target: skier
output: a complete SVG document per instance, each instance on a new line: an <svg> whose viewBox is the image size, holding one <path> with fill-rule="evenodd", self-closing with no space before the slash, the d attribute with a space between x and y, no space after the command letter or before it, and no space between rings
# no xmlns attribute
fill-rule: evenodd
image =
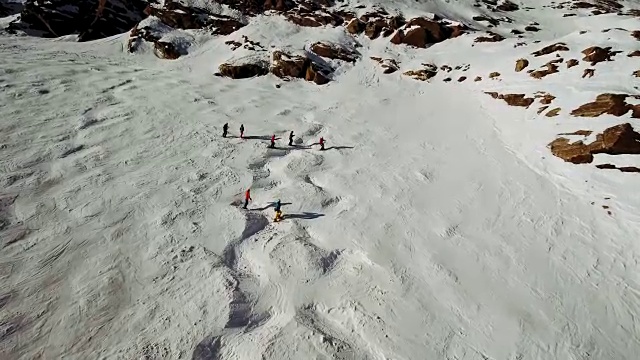
<svg viewBox="0 0 640 360"><path fill-rule="evenodd" d="M228 123L225 123L223 126L223 135L221 135L225 138L226 138L228 130Z"/></svg>
<svg viewBox="0 0 640 360"><path fill-rule="evenodd" d="M245 129L243 124L241 124L240 129L240 137L243 138L244 132Z"/></svg>
<svg viewBox="0 0 640 360"><path fill-rule="evenodd" d="M294 133L292 130L289 135L289 144L287 145L292 146L293 146L294 134Z"/></svg>
<svg viewBox="0 0 640 360"><path fill-rule="evenodd" d="M274 222L277 222L283 219L281 208L281 201L279 198L276 203L274 208L275 212L275 215Z"/></svg>
<svg viewBox="0 0 640 360"><path fill-rule="evenodd" d="M270 146L271 148L275 148L275 133L273 136L272 134Z"/></svg>
<svg viewBox="0 0 640 360"><path fill-rule="evenodd" d="M319 141L320 147L321 147L320 150L325 150L324 144L325 142L325 140L322 136Z"/></svg>
<svg viewBox="0 0 640 360"><path fill-rule="evenodd" d="M250 189L247 189L245 193L245 202L243 208L246 209L248 209L247 208L249 201L252 201L252 199L250 195Z"/></svg>

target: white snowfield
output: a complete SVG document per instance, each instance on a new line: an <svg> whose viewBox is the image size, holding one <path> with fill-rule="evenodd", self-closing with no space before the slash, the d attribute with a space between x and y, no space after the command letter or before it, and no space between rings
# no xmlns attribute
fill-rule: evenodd
<svg viewBox="0 0 640 360"><path fill-rule="evenodd" d="M599 131L614 124L638 121L624 117L573 118L568 111L604 92L638 92L631 73L639 63L625 53L640 46L626 31L600 32L605 28L637 29L637 18L609 15L562 18L562 11L541 8L548 2L520 1L538 9L515 14L511 28L537 21L543 29L524 38L471 45L478 34L465 35L422 50L357 36L361 61L341 65L328 85L319 86L303 80L282 81L272 75L240 80L212 76L220 63L247 55L224 44L245 35L267 47L301 49L315 41L354 42L342 27L301 28L278 16L261 16L228 37L210 37L192 30L189 54L174 61L156 59L152 54L126 54L127 34L87 43L0 34L0 340L0 359L505 359L638 359L640 355L640 188L638 175L567 163L553 156L545 146L560 133L584 128ZM515 60L527 55L534 69L554 58L556 53L535 59L530 53L558 41L566 42L574 58L587 46L604 45L625 50L611 62L597 64L593 79L580 78L587 63L540 80L513 71ZM504 93L550 91L563 110L558 118L548 118L490 97L484 91ZM455 19L473 16L472 2L395 2L384 5L408 12L407 17L440 11ZM472 66L465 72L440 73L428 83L401 74L424 63ZM388 76L369 56L398 59L402 70ZM285 221L273 223L273 201L282 199ZM253 201L242 210L245 189L250 188ZM620 165L639 165L638 159L626 155ZM295 131L296 147L287 146L290 130ZM272 133L278 137L276 149L267 148ZM230 125L230 137L221 138L223 123ZM491 71L502 72L501 80L488 80ZM325 152L316 144L321 136L327 140ZM237 138L242 123L247 139ZM491 29L508 35L510 27Z"/></svg>

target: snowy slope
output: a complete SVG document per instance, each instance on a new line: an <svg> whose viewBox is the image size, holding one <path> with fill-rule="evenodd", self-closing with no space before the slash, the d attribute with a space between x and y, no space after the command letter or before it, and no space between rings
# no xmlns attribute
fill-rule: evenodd
<svg viewBox="0 0 640 360"><path fill-rule="evenodd" d="M213 36L205 30L182 30L168 35L188 39L187 54L173 61L156 58L151 52L127 53L129 33L81 44L70 38L44 39L4 33L0 35L0 293L0 358L143 359L634 359L640 351L637 315L640 311L638 174L598 169L591 164L572 165L552 155L546 145L561 133L586 128L597 132L626 121L639 128L631 116L570 117L569 111L605 92L637 93L637 59L625 56L640 45L628 32L638 29L636 17L612 14L589 16L590 10L557 10L545 1L519 1L520 11L507 13L513 22L486 29L473 16L494 13L469 1L394 1L345 4L345 8L364 12L375 4L410 17L435 13L479 30L421 49L347 33L342 26L300 27L275 14L247 18L247 25L227 36ZM285 81L270 74L245 80L213 76L221 63L256 57L266 61L274 48L302 51L318 40L355 48L360 56L355 63L327 60L336 69L329 84L320 86L299 78ZM622 51L614 61L579 65L539 79L514 70L515 60L527 57L533 70L557 57L555 53L535 58L531 53L560 40L571 50L561 53L563 61L584 56L579 52L590 46L611 46ZM555 96L551 106L563 109L552 119L536 113L540 105L512 107L485 92L533 94L542 90ZM424 62L453 67L424 83L401 73L422 68ZM598 154L595 161L640 166L636 156ZM386 75L370 56L396 59L401 71ZM474 43L487 29L508 38L497 43ZM229 47L227 40L243 42L243 36L262 45L256 50ZM273 224L272 202L281 198L286 220ZM509 32L536 21L541 30L517 38ZM245 189L251 188L253 201L246 212L240 207ZM296 148L285 145L290 130L296 134ZM272 133L279 137L276 150L266 147ZM220 137L223 123L229 122L231 138ZM315 144L322 135L328 142L324 153ZM581 78L585 68L595 68L594 78ZM237 138L240 123L245 125L247 139ZM638 2L626 1L625 6L639 8ZM580 15L563 18L565 11Z"/></svg>

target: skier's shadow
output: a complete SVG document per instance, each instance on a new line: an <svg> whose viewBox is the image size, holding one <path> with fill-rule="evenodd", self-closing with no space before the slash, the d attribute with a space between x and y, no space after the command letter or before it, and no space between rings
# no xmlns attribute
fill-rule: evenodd
<svg viewBox="0 0 640 360"><path fill-rule="evenodd" d="M312 148L308 146L292 145L291 146L283 147L277 147L279 146L273 147L269 147L269 149L284 150L308 150Z"/></svg>
<svg viewBox="0 0 640 360"><path fill-rule="evenodd" d="M309 220L318 218L323 216L325 215L320 213L306 212L302 212L304 213L290 214L283 214L282 218L285 219L305 219Z"/></svg>
<svg viewBox="0 0 640 360"><path fill-rule="evenodd" d="M272 202L267 205L261 208L254 208L250 210L261 211L271 208L275 206L276 202ZM289 205L293 203L286 202L282 202L281 205L282 206Z"/></svg>
<svg viewBox="0 0 640 360"><path fill-rule="evenodd" d="M352 149L355 147L353 146L333 146L325 148L325 151L328 150L334 149L338 150L343 149Z"/></svg>
<svg viewBox="0 0 640 360"><path fill-rule="evenodd" d="M258 135L254 136L244 136L244 139L251 140L270 140L271 138L271 136L269 135ZM280 138L276 138L277 141Z"/></svg>

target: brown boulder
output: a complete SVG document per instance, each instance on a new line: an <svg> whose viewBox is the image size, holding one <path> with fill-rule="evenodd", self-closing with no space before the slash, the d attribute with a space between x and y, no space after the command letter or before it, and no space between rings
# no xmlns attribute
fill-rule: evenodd
<svg viewBox="0 0 640 360"><path fill-rule="evenodd" d="M547 68L535 71L534 71L530 73L530 76L537 79L540 79L548 75L559 72L558 71L558 66L555 64L559 62L555 60L551 61L544 65Z"/></svg>
<svg viewBox="0 0 640 360"><path fill-rule="evenodd" d="M582 105L571 112L571 115L582 117L596 117L605 114L610 114L616 116L621 116L627 113L632 107L631 105L627 104L625 100L630 95L622 94L617 94L605 93L597 96L595 101Z"/></svg>
<svg viewBox="0 0 640 360"><path fill-rule="evenodd" d="M491 79L495 79L499 77L501 74L498 72L494 72L490 73L488 77Z"/></svg>
<svg viewBox="0 0 640 360"><path fill-rule="evenodd" d="M466 76L463 76L459 77L457 81L460 82L462 82L466 80L467 78Z"/></svg>
<svg viewBox="0 0 640 360"><path fill-rule="evenodd" d="M489 95L490 95L495 99L501 99L505 101L508 105L513 106L519 106L528 108L534 101L534 98L529 98L525 97L525 94L499 94L496 92L484 92Z"/></svg>
<svg viewBox="0 0 640 360"><path fill-rule="evenodd" d="M505 38L497 33L489 32L489 36L481 36L475 39L474 42L478 43L489 42L499 42L505 40Z"/></svg>
<svg viewBox="0 0 640 360"><path fill-rule="evenodd" d="M319 67L315 63L311 63L306 70L305 78L307 81L311 81L318 85L322 85L327 84L330 80L328 74Z"/></svg>
<svg viewBox="0 0 640 360"><path fill-rule="evenodd" d="M544 115L547 117L554 117L558 115L561 109L561 108L558 107L551 110Z"/></svg>
<svg viewBox="0 0 640 360"><path fill-rule="evenodd" d="M275 50L272 54L272 62L270 72L276 76L282 78L290 77L297 78L302 78L306 76L306 70L310 63L310 60L306 57L298 55L290 55L280 50Z"/></svg>
<svg viewBox="0 0 640 360"><path fill-rule="evenodd" d="M175 47L174 44L168 42L156 41L154 44L154 53L158 58L165 59L174 60L179 58L181 54Z"/></svg>
<svg viewBox="0 0 640 360"><path fill-rule="evenodd" d="M383 59L379 57L371 57L371 59L379 63L384 70L383 71L384 74L390 74L395 72L399 70L399 66L397 62L393 59Z"/></svg>
<svg viewBox="0 0 640 360"><path fill-rule="evenodd" d="M533 97L538 98L540 98L540 103L543 104L547 105L551 103L556 97L552 95L547 93L541 92L542 93L538 93Z"/></svg>
<svg viewBox="0 0 640 360"><path fill-rule="evenodd" d="M640 30L635 30L631 32L631 36L640 41Z"/></svg>
<svg viewBox="0 0 640 360"><path fill-rule="evenodd" d="M219 75L227 77L234 79L242 79L254 77L259 76L267 75L269 71L268 66L262 62L258 61L254 62L248 62L228 63L224 63L219 66Z"/></svg>
<svg viewBox="0 0 640 360"><path fill-rule="evenodd" d="M571 59L566 62L567 66L567 68L572 68L570 67L577 66L579 63L580 62L576 59Z"/></svg>
<svg viewBox="0 0 640 360"><path fill-rule="evenodd" d="M633 72L632 75L636 76L634 77L639 77L640 79L640 70L637 70Z"/></svg>
<svg viewBox="0 0 640 360"><path fill-rule="evenodd" d="M550 54L554 52L561 51L568 51L569 49L566 45L565 43L557 43L545 47L539 50L532 53L532 55L536 56L537 57L544 55Z"/></svg>
<svg viewBox="0 0 640 360"><path fill-rule="evenodd" d="M562 159L567 162L570 162L575 164L590 163L593 161L593 155L590 151L589 147L581 141L571 143L569 139L561 137L548 144L553 155Z"/></svg>
<svg viewBox="0 0 640 360"><path fill-rule="evenodd" d="M583 73L582 78L589 77L589 78L593 77L594 73L595 73L595 69L585 69Z"/></svg>
<svg viewBox="0 0 640 360"><path fill-rule="evenodd" d="M477 82L482 80L482 77L480 76L476 76L476 79L475 77L474 82Z"/></svg>
<svg viewBox="0 0 640 360"><path fill-rule="evenodd" d="M434 71L430 69L422 69L418 70L410 70L403 73L405 75L410 76L415 79L418 80L422 81L426 81L433 77L437 74L437 71Z"/></svg>
<svg viewBox="0 0 640 360"><path fill-rule="evenodd" d="M640 50L636 50L631 52L626 56L631 57L636 57L640 56Z"/></svg>
<svg viewBox="0 0 640 360"><path fill-rule="evenodd" d="M516 61L515 70L516 72L520 72L521 71L529 65L529 61L528 60L523 58Z"/></svg>
<svg viewBox="0 0 640 360"><path fill-rule="evenodd" d="M608 61L612 61L611 57L621 52L619 51L610 51L611 47L602 48L597 46L593 46L586 49L581 52L586 56L582 59L585 61L591 62L591 66L595 65L599 62Z"/></svg>
<svg viewBox="0 0 640 360"><path fill-rule="evenodd" d="M390 41L395 44L405 44L420 48L424 48L429 44L437 43L464 33L465 28L459 25L451 27L440 21L420 17L409 20L402 28L397 30Z"/></svg>
<svg viewBox="0 0 640 360"><path fill-rule="evenodd" d="M357 53L340 45L322 42L317 42L312 44L310 48L313 52L319 56L331 59L336 59L354 63L358 57Z"/></svg>
<svg viewBox="0 0 640 360"><path fill-rule="evenodd" d="M357 18L353 18L348 24L346 28L349 33L354 35L362 33L365 29L366 27L366 23Z"/></svg>
<svg viewBox="0 0 640 360"><path fill-rule="evenodd" d="M598 134L595 141L590 146L592 153L604 153L612 155L627 154L640 154L640 134L634 131L633 127L628 122L605 129L602 134Z"/></svg>
<svg viewBox="0 0 640 360"><path fill-rule="evenodd" d="M538 115L545 111L545 110L549 108L549 107L550 106L546 105L541 107L537 110L537 113Z"/></svg>

